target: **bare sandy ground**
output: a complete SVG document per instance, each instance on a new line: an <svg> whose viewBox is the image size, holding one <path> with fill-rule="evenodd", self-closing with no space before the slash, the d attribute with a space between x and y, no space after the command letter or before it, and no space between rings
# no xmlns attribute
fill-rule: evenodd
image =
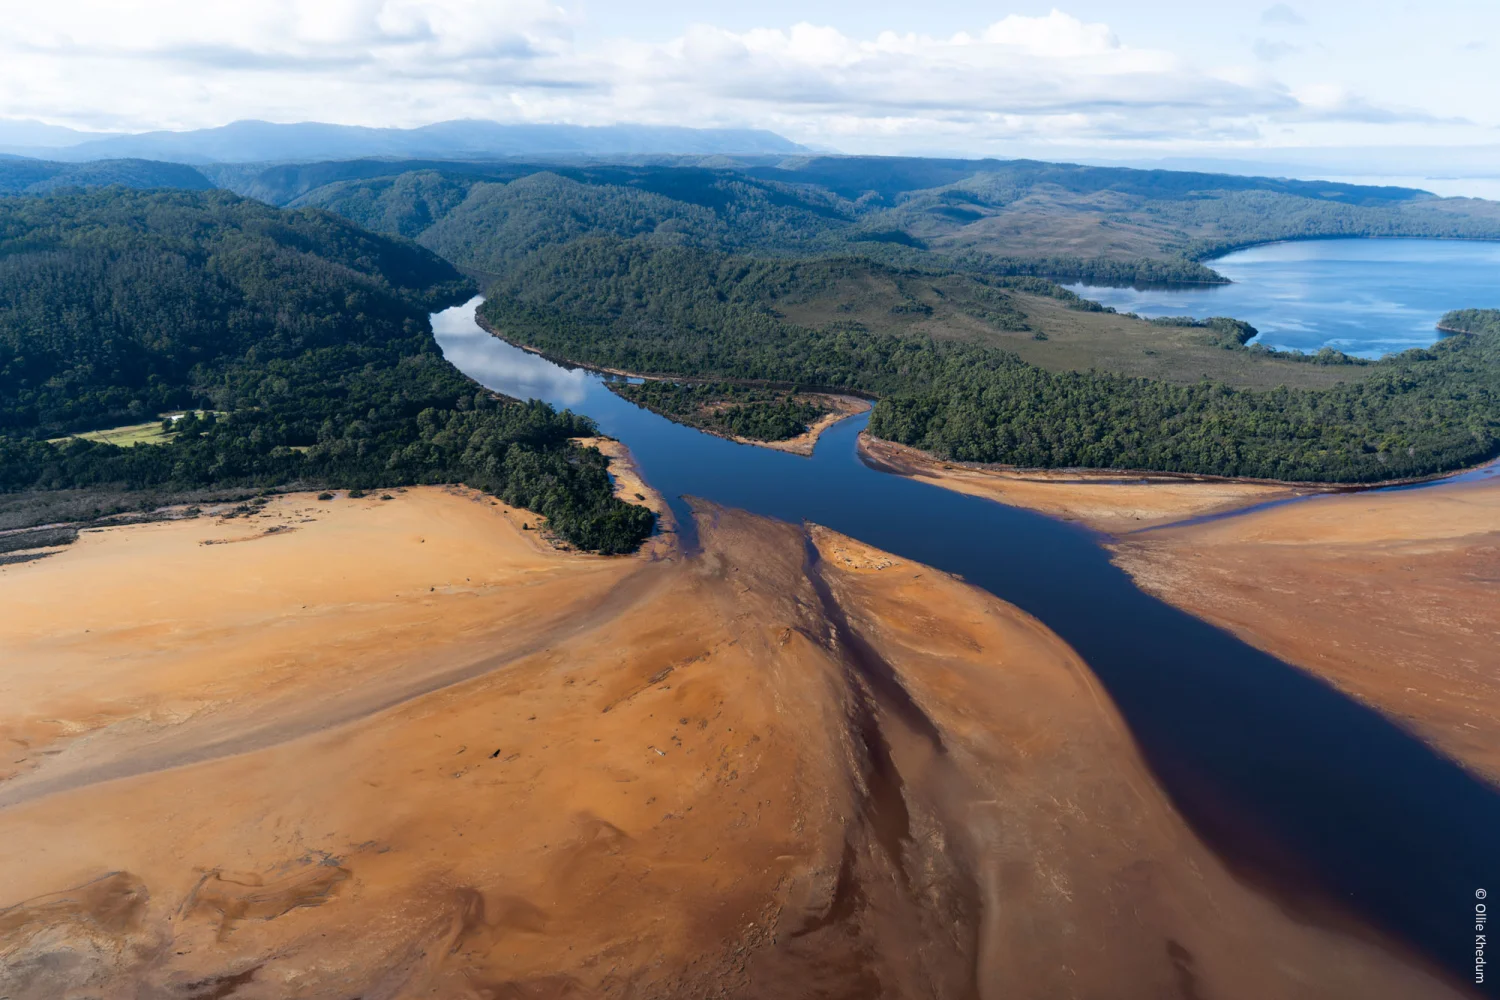
<svg viewBox="0 0 1500 1000"><path fill-rule="evenodd" d="M1437 485L1415 490L1319 497L1193 526L1169 528L1127 536L1116 545L1117 559L1145 588L1326 679L1398 721L1487 779L1500 785L1500 479L1472 483Z"/></svg>
<svg viewBox="0 0 1500 1000"><path fill-rule="evenodd" d="M1123 478L1119 474L1082 471L1014 470L941 461L924 452L863 433L858 441L861 454L877 467L893 473L924 479L956 491L984 497L1010 505L1033 509L1062 519L1079 521L1099 530L1115 534L1314 492L1280 485L1160 475Z"/></svg>
<svg viewBox="0 0 1500 1000"><path fill-rule="evenodd" d="M0 995L16 1000L98 997L371 998L753 997L1406 998L1456 995L1376 941L1296 921L1231 877L1189 830L1153 782L1116 711L1075 655L1036 621L964 583L835 534L705 509L699 557L605 559L551 550L521 526L531 517L462 490L421 489L362 501L279 498L256 520L169 522L90 533L62 554L0 571L0 737L11 750L0 807Z"/></svg>

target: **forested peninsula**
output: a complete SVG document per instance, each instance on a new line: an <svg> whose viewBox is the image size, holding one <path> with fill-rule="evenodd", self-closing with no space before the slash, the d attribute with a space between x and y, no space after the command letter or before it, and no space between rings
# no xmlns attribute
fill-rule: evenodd
<svg viewBox="0 0 1500 1000"><path fill-rule="evenodd" d="M654 514L614 498L602 455L570 442L595 430L588 419L533 403L499 399L447 363L432 337L427 313L471 295L474 288L450 264L418 246L369 233L326 211L283 211L224 192L132 191L117 188L0 201L0 490L189 490L210 487L382 487L459 481L539 513L558 537L580 548L612 553L633 549L652 529ZM68 436L74 432L150 420L175 407L204 410L203 418L183 419L162 444L129 448Z"/></svg>
<svg viewBox="0 0 1500 1000"><path fill-rule="evenodd" d="M1500 450L1500 329L1475 321L1426 350L1409 351L1357 368L1357 377L1318 389L1280 387L1256 391L1213 382L1177 384L1098 371L1049 371L1026 363L1013 353L968 341L886 333L835 321L816 326L788 322L773 304L792 286L804 294L835 282L841 268L872 266L847 262L752 259L685 248L654 249L633 241L581 240L541 253L494 285L480 315L490 327L505 336L562 358L643 373L777 382L859 390L880 396L869 425L871 433L951 459L1022 466L1136 469L1298 481L1357 483L1429 475L1481 461ZM992 305L1002 314L1007 292L996 288Z"/></svg>

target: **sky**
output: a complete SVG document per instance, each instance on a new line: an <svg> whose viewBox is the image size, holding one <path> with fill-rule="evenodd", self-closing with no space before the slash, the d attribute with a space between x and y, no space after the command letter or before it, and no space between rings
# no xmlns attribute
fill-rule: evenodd
<svg viewBox="0 0 1500 1000"><path fill-rule="evenodd" d="M1097 159L1322 155L1325 162L1396 174L1434 172L1413 167L1440 158L1461 174L1500 171L1500 0L1194 0L1058 0L1058 6L984 0L739 0L255 0L0 0L0 118L29 119L92 131L201 128L244 118L408 126L456 118L595 124L623 122L767 128L814 147L853 153L1088 156Z"/></svg>

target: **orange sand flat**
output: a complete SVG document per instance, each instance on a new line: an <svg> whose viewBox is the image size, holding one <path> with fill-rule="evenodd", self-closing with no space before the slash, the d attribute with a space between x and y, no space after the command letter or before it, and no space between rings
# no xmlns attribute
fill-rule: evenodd
<svg viewBox="0 0 1500 1000"><path fill-rule="evenodd" d="M605 559L545 550L512 513L468 492L427 489L358 501L277 500L257 522L186 521L90 533L69 551L0 573L0 606L23 608L0 624L0 725L19 762L0 797L0 995L13 999L102 997L367 998L757 997L1412 998L1459 996L1382 944L1291 918L1231 876L1189 830L1154 783L1113 707L1075 655L1036 621L960 581L837 535L710 508L701 515L701 555Z"/></svg>
<svg viewBox="0 0 1500 1000"><path fill-rule="evenodd" d="M1135 534L1116 545L1117 560L1147 589L1324 678L1389 715L1480 774L1500 784L1500 494L1500 480L1432 486L1417 490L1318 497L1204 524Z"/></svg>
<svg viewBox="0 0 1500 1000"><path fill-rule="evenodd" d="M467 491L429 488L393 494L394 499L317 501L307 494L276 498L260 516L219 521L209 518L85 532L73 546L44 560L0 568L0 645L5 666L0 672L0 738L8 747L1 769L0 803L37 782L51 785L115 760L117 745L149 744L163 755L209 738L227 740L320 717L328 701L358 690L361 712L449 678L463 656L484 660L496 633L536 639L630 575L630 562L564 556L515 526L538 519ZM429 645L439 641L452 648L434 658Z"/></svg>
<svg viewBox="0 0 1500 1000"><path fill-rule="evenodd" d="M861 433L859 447L866 459L885 471L927 480L950 489L1084 523L1096 529L1116 534L1306 493L1314 491L1269 484L1159 476L1137 476L1126 482L1121 474L1080 471L1011 470L945 462L912 448Z"/></svg>

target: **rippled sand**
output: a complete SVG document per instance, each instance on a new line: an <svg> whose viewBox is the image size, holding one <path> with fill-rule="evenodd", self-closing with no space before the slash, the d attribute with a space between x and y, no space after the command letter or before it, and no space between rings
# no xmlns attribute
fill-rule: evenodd
<svg viewBox="0 0 1500 1000"><path fill-rule="evenodd" d="M276 499L253 521L201 519L90 532L62 554L0 570L0 733L10 750L0 810L0 995L20 998L101 997L1140 997L1434 997L1452 995L1365 930L1321 928L1291 917L1228 874L1183 823L1145 768L1118 714L1078 658L1038 622L951 577L831 534L710 508L700 511L702 554L605 559L555 551L524 526L535 519L463 490L424 489L359 500Z"/></svg>

